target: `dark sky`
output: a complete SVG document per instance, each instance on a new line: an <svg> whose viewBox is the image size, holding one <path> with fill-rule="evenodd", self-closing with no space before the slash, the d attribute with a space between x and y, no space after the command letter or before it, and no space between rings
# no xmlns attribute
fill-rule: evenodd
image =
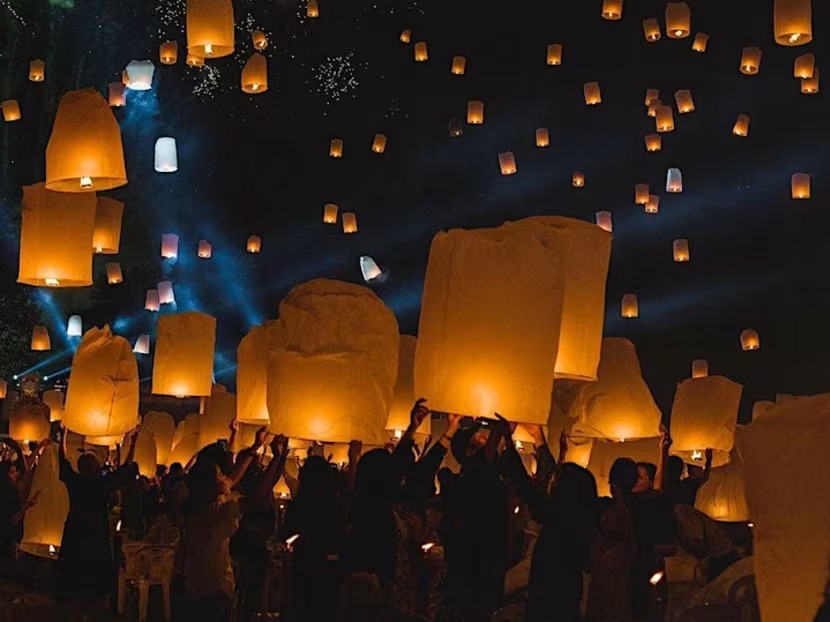
<svg viewBox="0 0 830 622"><path fill-rule="evenodd" d="M692 1L692 31L710 33L709 48L704 55L691 51L692 38L646 43L641 19L664 16L665 1L627 0L621 22L600 18L601 0L498 2L443 0L356 2L320 0L320 19L307 20L299 3L277 0L237 1L237 53L214 62L218 75L184 66L183 0L109 2L74 0L74 8L49 6L29 15L24 2L0 1L3 29L14 28L19 47L4 50L5 63L46 55L48 92L26 81L24 72L9 80L2 95L20 98L25 120L5 142L5 200L13 210L21 185L43 179L42 149L60 92L83 86L105 87L131 59L156 58L160 40L178 39L181 59L175 67L158 66L152 92L130 93L127 108L119 110L130 184L109 194L127 202L120 257L125 267L138 266L130 293L53 294L52 320L82 311L86 321L110 321L131 340L155 323L143 310L143 292L163 273L174 281L179 309L198 308L219 317L217 372L232 367L236 343L250 324L275 315L279 300L294 284L319 276L362 282L357 257L367 253L389 272L385 283L371 286L397 313L402 332L416 332L421 289L430 239L441 228L489 226L535 214L561 214L592 221L597 210L613 211L614 241L608 284L606 335L629 337L636 343L645 376L664 412L669 412L675 384L688 376L691 359L708 358L711 372L745 383L744 418L754 400L784 394L830 391L827 272L827 174L830 169L830 113L825 94L803 96L791 69L795 56L812 50L820 67L829 54L830 6L814 1L814 44L791 49L773 43L771 0ZM697 110L675 117L676 131L664 135L660 153L646 153L642 138L655 130L643 104L645 89L659 87L664 102L673 104L676 89L691 89ZM239 90L239 69L252 50L249 33L255 26L269 34L269 92L256 97ZM180 171L166 176L153 172L153 143L163 134L177 137ZM350 237L320 222L324 203L358 213L360 232ZM468 99L485 101L485 123L450 139L447 127L453 117L463 121ZM648 183L661 198L660 213L649 217L632 201L635 183ZM178 264L161 266L158 247L164 231L182 236ZM752 44L763 48L760 74L750 77L738 72L741 49ZM812 200L792 201L789 177L799 171L813 173ZM412 46L398 41L404 27L429 45L429 62L414 63ZM620 298L628 291L639 294L640 319L619 318ZM671 165L683 171L684 193L667 196L664 176ZM750 326L761 334L761 351L742 353L738 334ZM672 262L672 240L689 238L692 261L683 265ZM585 106L582 88L587 81L599 81L604 101L596 107ZM508 150L516 154L518 174L500 176L496 154ZM752 116L749 137L736 138L730 132L739 112ZM563 66L545 65L547 44L564 44ZM196 243L204 237L215 245L211 261L195 259ZM263 254L248 256L244 242L251 233L263 237ZM328 158L328 143L336 135L346 142L342 160ZM535 148L534 130L549 128L551 147ZM369 150L377 131L389 138L383 156ZM465 76L449 72L453 55L467 56ZM569 183L574 170L585 172L586 186L578 190ZM26 27L7 12L16 5ZM96 274L103 273L105 258L95 258ZM218 381L233 382L227 371Z"/></svg>

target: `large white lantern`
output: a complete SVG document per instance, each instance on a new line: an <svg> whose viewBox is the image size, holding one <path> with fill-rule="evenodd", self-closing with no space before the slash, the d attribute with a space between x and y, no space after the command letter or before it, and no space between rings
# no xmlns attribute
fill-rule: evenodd
<svg viewBox="0 0 830 622"><path fill-rule="evenodd" d="M72 337L78 337L82 336L83 332L82 323L82 319L80 315L73 315L69 317L67 328L67 336Z"/></svg>
<svg viewBox="0 0 830 622"><path fill-rule="evenodd" d="M178 166L176 140L172 137L159 137L155 144L155 156L154 167L156 172L167 173L177 172Z"/></svg>
<svg viewBox="0 0 830 622"><path fill-rule="evenodd" d="M128 79L127 88L140 91L151 89L154 72L155 68L153 63L149 60L138 61L134 60L127 65L126 70Z"/></svg>

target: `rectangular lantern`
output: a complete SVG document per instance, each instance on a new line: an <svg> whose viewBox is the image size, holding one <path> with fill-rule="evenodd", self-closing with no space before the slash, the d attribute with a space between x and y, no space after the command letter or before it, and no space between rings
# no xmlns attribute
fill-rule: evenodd
<svg viewBox="0 0 830 622"><path fill-rule="evenodd" d="M98 196L96 206L95 224L93 235L92 246L96 254L118 254L120 246L120 237L124 203L108 197Z"/></svg>
<svg viewBox="0 0 830 622"><path fill-rule="evenodd" d="M172 281L165 280L158 283L157 288L160 304L171 304L175 303L175 298Z"/></svg>
<svg viewBox="0 0 830 622"><path fill-rule="evenodd" d="M634 200L635 204L644 205L648 203L649 197L650 188L648 184L636 184L634 190Z"/></svg>
<svg viewBox="0 0 830 622"><path fill-rule="evenodd" d="M608 233L612 233L613 229L612 212L608 211L599 211L595 213L596 225Z"/></svg>
<svg viewBox="0 0 830 622"><path fill-rule="evenodd" d="M585 178L584 173L580 172L581 171L577 171L572 174L572 186L578 188L584 187L585 183Z"/></svg>
<svg viewBox="0 0 830 622"><path fill-rule="evenodd" d="M30 349L33 351L47 351L51 350L51 340L47 328L43 325L35 325L33 328Z"/></svg>
<svg viewBox="0 0 830 622"><path fill-rule="evenodd" d="M407 44L410 43L411 39L411 30L409 29L404 29L401 33L399 40L403 43Z"/></svg>
<svg viewBox="0 0 830 622"><path fill-rule="evenodd" d="M205 259L211 258L212 254L212 246L210 242L206 240L200 240L198 244L197 253L197 257Z"/></svg>
<svg viewBox="0 0 830 622"><path fill-rule="evenodd" d="M474 100L469 100L467 106L467 123L475 125L483 124L484 118L484 104L482 101Z"/></svg>
<svg viewBox="0 0 830 622"><path fill-rule="evenodd" d="M796 57L794 64L794 78L808 79L813 77L815 66L815 55L812 53L807 53Z"/></svg>
<svg viewBox="0 0 830 622"><path fill-rule="evenodd" d="M618 20L622 18L623 0L603 0L601 15L605 20Z"/></svg>
<svg viewBox="0 0 830 622"><path fill-rule="evenodd" d="M349 234L358 233L358 225L357 220L356 213L352 212L344 212L341 217L343 230L344 233Z"/></svg>
<svg viewBox="0 0 830 622"><path fill-rule="evenodd" d="M150 353L150 338L148 334L142 334L137 337L133 350L134 354L139 354L146 355Z"/></svg>
<svg viewBox="0 0 830 622"><path fill-rule="evenodd" d="M319 6L317 0L308 0L307 8L306 13L307 17L311 18L315 18L319 17Z"/></svg>
<svg viewBox="0 0 830 622"><path fill-rule="evenodd" d="M455 75L464 75L466 67L466 58L462 56L455 56L452 61L451 68L451 73Z"/></svg>
<svg viewBox="0 0 830 622"><path fill-rule="evenodd" d="M740 336L740 341L743 351L752 351L760 349L760 341L759 334L754 329L745 329Z"/></svg>
<svg viewBox="0 0 830 622"><path fill-rule="evenodd" d="M111 82L108 86L108 102L110 107L121 107L126 106L126 97L124 84L120 82Z"/></svg>
<svg viewBox="0 0 830 622"><path fill-rule="evenodd" d="M590 82L585 84L583 88L585 101L587 105L596 105L602 102L600 87L598 82Z"/></svg>
<svg viewBox="0 0 830 622"><path fill-rule="evenodd" d="M548 128L538 128L535 132L535 138L536 146L540 148L544 148L549 146L550 142Z"/></svg>
<svg viewBox="0 0 830 622"><path fill-rule="evenodd" d="M662 146L662 137L658 134L649 134L645 136L645 144L647 152L656 152L661 150Z"/></svg>
<svg viewBox="0 0 830 622"><path fill-rule="evenodd" d="M165 173L172 173L178 171L178 162L176 140L172 137L159 137L155 143L154 164L154 168L156 172Z"/></svg>
<svg viewBox="0 0 830 622"><path fill-rule="evenodd" d="M562 57L563 47L561 44L550 44L547 48L547 52L546 61L547 65L552 66L556 66L561 65L562 61Z"/></svg>
<svg viewBox="0 0 830 622"><path fill-rule="evenodd" d="M691 13L689 5L685 2L668 2L665 13L667 37L678 39L688 37L690 33Z"/></svg>
<svg viewBox="0 0 830 622"><path fill-rule="evenodd" d="M48 390L43 392L42 397L42 402L49 407L49 422L62 421L64 413L65 393L58 390Z"/></svg>
<svg viewBox="0 0 830 622"><path fill-rule="evenodd" d="M658 98L652 100L650 104L648 104L647 115L651 118L656 118L657 114L657 110L663 105L662 100Z"/></svg>
<svg viewBox="0 0 830 622"><path fill-rule="evenodd" d="M168 259L173 259L177 258L178 250L179 236L176 234L162 234L161 243L161 257Z"/></svg>
<svg viewBox="0 0 830 622"><path fill-rule="evenodd" d="M407 429L410 423L412 407L416 399L414 387L414 368L417 338L409 335L400 335L399 359L397 379L386 425L386 430L398 434ZM427 416L417 430L418 434L429 434L431 430L431 417Z"/></svg>
<svg viewBox="0 0 830 622"><path fill-rule="evenodd" d="M426 42L420 41L422 42L416 42L414 46L414 57L416 62L423 62L428 60L428 53L427 46Z"/></svg>
<svg viewBox="0 0 830 622"><path fill-rule="evenodd" d="M812 30L812 0L775 0L773 13L774 31L776 42L784 46L798 46L807 44L813 39Z"/></svg>
<svg viewBox="0 0 830 622"><path fill-rule="evenodd" d="M323 218L323 222L327 224L336 224L338 215L338 205L331 203L329 203L324 206Z"/></svg>
<svg viewBox="0 0 830 622"><path fill-rule="evenodd" d="M499 153L498 158L500 169L502 175L511 175L517 172L516 160L514 154L510 151L507 152Z"/></svg>
<svg viewBox="0 0 830 622"><path fill-rule="evenodd" d="M634 319L639 317L638 299L636 294L628 293L623 296L621 304L621 317L628 319Z"/></svg>
<svg viewBox="0 0 830 622"><path fill-rule="evenodd" d="M703 378L708 377L709 373L709 365L707 360L701 359L697 359L692 362L691 371L691 378Z"/></svg>
<svg viewBox="0 0 830 622"><path fill-rule="evenodd" d="M387 139L385 135L379 133L375 135L372 146L372 152L383 154L385 150L387 142Z"/></svg>
<svg viewBox="0 0 830 622"><path fill-rule="evenodd" d="M254 48L258 50L262 50L267 48L269 43L267 37L263 31L259 30L255 30L251 33L252 43Z"/></svg>
<svg viewBox="0 0 830 622"><path fill-rule="evenodd" d="M230 425L237 415L237 399L236 394L227 391L223 385L214 385L211 395L205 399L204 413L201 415L198 446L201 449L221 439L228 439L230 432Z"/></svg>
<svg viewBox="0 0 830 622"><path fill-rule="evenodd" d="M657 214L659 211L660 197L657 195L650 194L647 202L644 207L644 212L647 214Z"/></svg>
<svg viewBox="0 0 830 622"><path fill-rule="evenodd" d="M211 395L216 324L215 318L199 312L192 311L176 314L162 315L158 321L152 380L152 393L179 397L190 396L206 396Z"/></svg>
<svg viewBox="0 0 830 622"><path fill-rule="evenodd" d="M819 68L815 66L812 78L805 78L801 80L801 90L802 94L814 95L818 93L820 88L820 75Z"/></svg>
<svg viewBox="0 0 830 622"><path fill-rule="evenodd" d="M261 252L262 242L260 236L256 235L251 235L248 239L246 245L246 249L248 253L253 254L257 254Z"/></svg>
<svg viewBox="0 0 830 622"><path fill-rule="evenodd" d="M149 289L146 291L145 302L145 310L153 312L158 312L160 309L160 303L159 294L157 289Z"/></svg>
<svg viewBox="0 0 830 622"><path fill-rule="evenodd" d="M651 106L652 102L660 99L660 93L659 89L650 88L646 90L645 97L645 106Z"/></svg>
<svg viewBox="0 0 830 622"><path fill-rule="evenodd" d="M268 369L268 355L270 351L285 347L281 326L278 321L267 321L264 325L252 327L246 336L240 341L237 351L237 360L236 383L237 388L236 417L242 424L268 425L270 421L267 403Z"/></svg>
<svg viewBox="0 0 830 622"><path fill-rule="evenodd" d="M106 265L107 282L111 285L118 284L123 282L123 276L121 267L119 262L107 262Z"/></svg>
<svg viewBox="0 0 830 622"><path fill-rule="evenodd" d="M168 41L160 44L159 53L160 62L165 65L172 65L177 62L178 52L178 43L175 41Z"/></svg>
<svg viewBox="0 0 830 622"><path fill-rule="evenodd" d="M342 158L343 154L343 139L337 138L333 138L331 141L329 155L333 158Z"/></svg>
<svg viewBox="0 0 830 622"><path fill-rule="evenodd" d="M807 173L793 173L791 180L791 193L793 199L809 199L811 195L811 175Z"/></svg>
<svg viewBox="0 0 830 622"><path fill-rule="evenodd" d="M232 0L188 0L186 4L186 23L187 49L189 53L201 58L219 58L232 54L235 48L234 31L234 12Z"/></svg>
<svg viewBox="0 0 830 622"><path fill-rule="evenodd" d="M688 262L690 259L689 244L687 239L678 239L673 241L673 258L675 262Z"/></svg>
<svg viewBox="0 0 830 622"><path fill-rule="evenodd" d="M761 48L752 46L743 48L740 64L740 71L746 75L754 75L758 73L762 55Z"/></svg>
<svg viewBox="0 0 830 622"><path fill-rule="evenodd" d="M7 122L17 121L21 119L21 113L19 103L15 100L7 100L2 102L2 109L4 120Z"/></svg>
<svg viewBox="0 0 830 622"><path fill-rule="evenodd" d="M675 94L675 99L679 113L683 114L691 112L695 110L694 102L690 90L686 89L678 90Z"/></svg>
<svg viewBox="0 0 830 622"><path fill-rule="evenodd" d="M646 41L650 43L658 41L661 37L661 31L660 26L656 18L648 18L643 21L643 30Z"/></svg>
<svg viewBox="0 0 830 622"><path fill-rule="evenodd" d="M38 59L30 61L29 80L33 82L40 82L44 81L45 77L45 61Z"/></svg>
<svg viewBox="0 0 830 622"><path fill-rule="evenodd" d="M666 191L670 193L681 193L683 188L682 172L677 168L669 168L667 172Z"/></svg>
<svg viewBox="0 0 830 622"><path fill-rule="evenodd" d="M662 105L656 108L656 113L655 122L657 133L665 133L673 131L675 128L672 107L666 105Z"/></svg>
<svg viewBox="0 0 830 622"><path fill-rule="evenodd" d="M742 137L746 137L749 131L750 119L749 115L745 114L739 114L735 124L733 127L733 135Z"/></svg>
<svg viewBox="0 0 830 622"><path fill-rule="evenodd" d="M692 46L692 50L699 53L704 53L706 50L708 45L709 35L705 33L697 33Z"/></svg>

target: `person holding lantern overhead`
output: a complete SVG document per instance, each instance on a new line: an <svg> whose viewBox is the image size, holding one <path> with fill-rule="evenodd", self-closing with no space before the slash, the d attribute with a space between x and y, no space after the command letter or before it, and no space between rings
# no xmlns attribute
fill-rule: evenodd
<svg viewBox="0 0 830 622"><path fill-rule="evenodd" d="M31 459L27 460L17 442L8 437L0 448L0 576L13 576L18 546L23 535L23 522L27 511L38 503L40 491L36 491L30 496L34 463L34 458L42 447L49 442L48 439L42 441L31 455Z"/></svg>

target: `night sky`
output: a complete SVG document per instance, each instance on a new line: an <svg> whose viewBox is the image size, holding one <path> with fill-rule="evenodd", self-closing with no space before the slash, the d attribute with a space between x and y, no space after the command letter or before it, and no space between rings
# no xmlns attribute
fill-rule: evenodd
<svg viewBox="0 0 830 622"><path fill-rule="evenodd" d="M608 283L606 335L630 337L637 345L643 372L662 410L668 415L676 383L689 376L691 359L708 358L711 371L745 384L742 419L747 419L752 402L782 393L818 393L830 390L827 255L830 113L825 94L805 96L792 74L794 57L814 51L819 68L829 56L830 5L813 2L814 43L789 49L773 43L772 0L692 1L692 37L645 42L641 20L656 16L663 25L666 1L627 0L620 22L600 17L601 0L486 2L466 0L376 1L320 0L320 18L305 18L305 4L280 0L236 0L237 52L202 70L185 66L184 0L0 0L0 96L20 100L24 120L2 126L3 262L16 267L20 186L43 180L45 146L59 96L68 89L92 86L104 91L132 58L157 63L152 92L129 92L127 108L114 110L122 129L129 184L107 194L126 202L120 257L127 282L114 288L103 284L105 257L95 257L96 286L80 291L52 291L38 298L53 339L52 362L39 371L52 374L70 364L64 326L69 313L81 313L85 328L108 321L132 342L139 333L152 332L157 316L143 310L144 292L164 276L174 282L178 310L197 309L218 316L216 380L232 386L236 344L251 325L276 316L278 302L293 285L320 276L362 283L358 257L370 254L387 272L386 281L370 285L397 314L402 332L415 333L430 239L442 228L493 226L530 215L559 214L592 221L597 210L613 211L614 241ZM697 110L675 117L676 131L663 135L663 151L647 154L642 137L655 129L644 105L645 89L659 87L664 103L674 104L674 91L690 88ZM268 34L269 92L248 96L239 89L240 69L253 50L249 33L256 27ZM176 137L180 171L165 175L153 171L153 146L159 135ZM343 235L341 227L322 224L323 204L331 202L358 214L359 234ZM659 215L647 215L632 200L636 183L648 183L661 198ZM759 75L745 76L739 72L740 49L753 44L764 50ZM812 173L812 199L798 202L790 199L790 177L795 171ZM180 234L179 260L162 262L159 251L161 233ZM179 41L179 63L169 68L158 63L158 44L168 38ZM620 319L620 298L629 291L640 297L640 319ZM464 124L467 100L485 102L485 123L479 127ZM673 165L683 170L684 193L665 193L666 170ZM741 352L738 335L747 327L760 332L761 350ZM517 156L518 174L500 176L496 154L509 150ZM46 58L46 83L27 81L28 60ZM589 80L601 83L602 104L586 107L582 87ZM691 262L673 263L672 240L689 238ZM546 48L551 42L564 44L563 65L546 66ZM748 138L731 135L739 112L752 117ZM551 147L537 149L533 134L539 126L550 129ZM262 254L248 255L244 244L251 233L263 237ZM200 238L213 243L213 259L203 261L194 255ZM695 31L711 35L707 52L691 51ZM388 136L386 153L374 154L369 147L378 131ZM428 43L429 61L413 62L413 43ZM344 138L344 158L328 157L329 140ZM464 76L449 73L454 55L468 58ZM462 123L463 136L450 139L448 125L453 117ZM570 185L573 171L585 173L585 188ZM405 27L413 32L410 45L398 40Z"/></svg>

